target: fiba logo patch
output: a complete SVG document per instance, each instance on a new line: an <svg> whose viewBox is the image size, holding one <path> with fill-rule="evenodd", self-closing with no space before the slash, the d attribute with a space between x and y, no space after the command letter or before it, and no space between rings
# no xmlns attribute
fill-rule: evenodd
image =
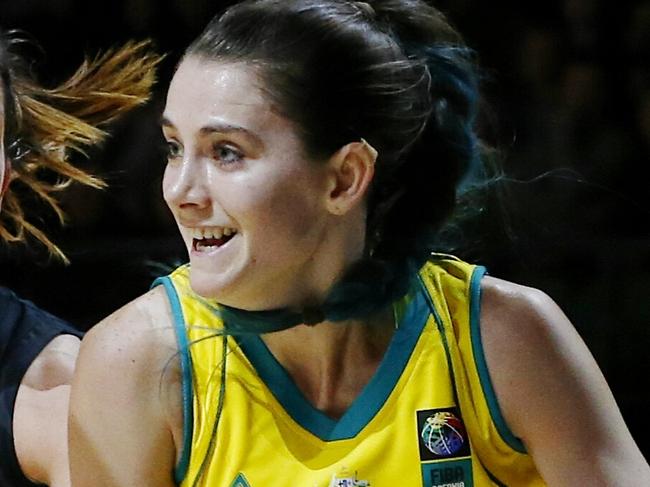
<svg viewBox="0 0 650 487"><path fill-rule="evenodd" d="M461 421L450 412L437 412L425 419L425 424L421 432L421 437L426 447L434 454L447 457L452 455L461 449L465 441L465 436L464 427Z"/></svg>
<svg viewBox="0 0 650 487"><path fill-rule="evenodd" d="M417 411L420 454L421 460L431 460L462 457L470 454L466 430L458 412L453 408L435 410Z"/></svg>

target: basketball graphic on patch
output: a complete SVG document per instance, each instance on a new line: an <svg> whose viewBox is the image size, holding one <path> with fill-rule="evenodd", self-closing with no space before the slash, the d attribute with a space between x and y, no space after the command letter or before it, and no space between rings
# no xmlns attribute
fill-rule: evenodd
<svg viewBox="0 0 650 487"><path fill-rule="evenodd" d="M465 442L465 429L463 424L460 419L450 412L446 411L439 411L427 417L422 428L421 435L421 439L428 450L436 455L445 457L453 455L459 451L463 446Z"/></svg>

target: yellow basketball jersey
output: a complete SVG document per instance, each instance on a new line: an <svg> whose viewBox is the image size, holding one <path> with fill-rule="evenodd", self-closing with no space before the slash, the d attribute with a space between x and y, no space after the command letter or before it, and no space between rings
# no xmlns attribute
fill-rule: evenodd
<svg viewBox="0 0 650 487"><path fill-rule="evenodd" d="M487 371L479 331L480 281L486 270L443 255L430 260L413 279L410 293L394 305L397 327L384 357L372 379L342 417L333 420L312 406L258 336L223 337L217 303L197 296L189 287L189 266L183 266L155 283L165 285L174 315L183 375L185 443L176 473L177 483L185 487L198 486L221 487L396 487L545 486L521 442L510 431L502 418Z"/></svg>

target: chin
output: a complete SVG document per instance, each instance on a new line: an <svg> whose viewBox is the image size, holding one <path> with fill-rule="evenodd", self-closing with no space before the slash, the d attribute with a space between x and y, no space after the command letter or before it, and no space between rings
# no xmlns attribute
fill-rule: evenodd
<svg viewBox="0 0 650 487"><path fill-rule="evenodd" d="M204 298L215 299L221 302L221 298L227 293L227 288L229 288L227 277L222 274L219 274L201 269L196 269L190 266L190 284L193 291Z"/></svg>

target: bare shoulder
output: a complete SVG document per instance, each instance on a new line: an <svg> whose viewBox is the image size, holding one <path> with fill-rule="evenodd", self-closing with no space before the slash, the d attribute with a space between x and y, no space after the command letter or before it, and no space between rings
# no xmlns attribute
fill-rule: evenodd
<svg viewBox="0 0 650 487"><path fill-rule="evenodd" d="M113 313L93 327L84 339L101 334L118 332L135 334L146 331L146 333L169 329L172 325L171 309L163 287L159 286L140 296Z"/></svg>
<svg viewBox="0 0 650 487"><path fill-rule="evenodd" d="M75 381L89 386L88 392L95 397L94 385L100 384L107 390L121 391L125 393L137 391L140 399L157 408L152 412L167 420L174 431L178 425L180 412L180 369L177 344L172 314L169 301L163 287L159 286L137 298L110 315L92 328L83 339L75 373ZM155 397L156 401L150 401L151 397Z"/></svg>
<svg viewBox="0 0 650 487"><path fill-rule="evenodd" d="M481 339L491 377L502 409L514 433L524 437L530 422L527 412L531 404L521 404L538 397L543 400L542 388L552 384L562 385L565 373L576 367L586 366L590 370L599 371L591 355L570 321L555 302L545 293L540 290L487 276L481 282L481 308L480 325ZM522 399L521 392L530 387L530 395Z"/></svg>
<svg viewBox="0 0 650 487"><path fill-rule="evenodd" d="M607 383L596 362L573 325L554 300L542 291L492 277L485 277L481 283L480 333L489 373L501 411L512 432L522 440L549 485L643 485L650 480L650 470L629 432Z"/></svg>
<svg viewBox="0 0 650 487"><path fill-rule="evenodd" d="M481 281L481 332L485 339L497 333L502 343L505 338L509 347L518 345L525 346L528 341L535 345L539 345L537 334L551 335L568 333L575 337L576 331L554 300L541 290L521 285L509 281L487 276Z"/></svg>
<svg viewBox="0 0 650 487"><path fill-rule="evenodd" d="M177 369L177 351L172 313L164 289L158 287L129 303L96 325L83 339L72 386L69 417L70 462L73 485L84 487L88 485L107 487L131 485L171 486L173 469L177 456L178 437L182 434L179 375Z"/></svg>
<svg viewBox="0 0 650 487"><path fill-rule="evenodd" d="M127 363L138 364L146 368L159 360L164 356L176 351L173 323L169 302L162 287L157 287L127 304L94 326L85 336L81 345L81 359L87 361L105 363L107 360L114 365L118 365Z"/></svg>
<svg viewBox="0 0 650 487"><path fill-rule="evenodd" d="M555 369L562 361L574 359L571 352L576 343L582 345L580 338L570 322L551 298L540 290L493 277L485 276L481 283L480 335L490 375L502 410L512 430L517 436L524 437L529 424L525 407L520 407L521 389L529 386L533 389L545 378L536 376L538 372L548 371L550 380L555 374ZM579 353L584 354L587 347L579 346Z"/></svg>

